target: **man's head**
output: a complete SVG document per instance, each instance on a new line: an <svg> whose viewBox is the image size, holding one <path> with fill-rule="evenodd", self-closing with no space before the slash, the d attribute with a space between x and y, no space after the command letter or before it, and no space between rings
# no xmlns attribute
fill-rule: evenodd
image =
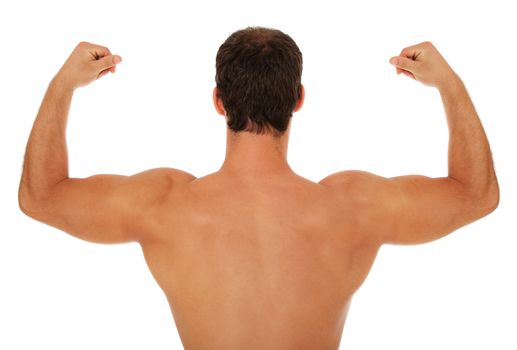
<svg viewBox="0 0 517 350"><path fill-rule="evenodd" d="M293 111L297 111L302 106L304 92L301 84L302 64L302 55L297 45L291 37L278 30L259 27L249 27L231 34L225 42L219 48L216 59L216 89L214 89L214 102L219 113L226 115L228 128L234 132L247 131L258 134L272 134L276 136L282 135L288 127Z"/></svg>

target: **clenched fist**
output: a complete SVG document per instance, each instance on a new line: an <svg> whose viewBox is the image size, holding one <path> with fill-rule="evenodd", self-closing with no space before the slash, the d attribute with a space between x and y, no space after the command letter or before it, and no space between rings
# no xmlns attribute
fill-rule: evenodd
<svg viewBox="0 0 517 350"><path fill-rule="evenodd" d="M117 55L112 55L109 49L105 47L86 42L81 42L76 47L57 74L55 78L67 87L74 90L78 87L84 86L110 72L115 73L116 65L122 61L121 57Z"/></svg>
<svg viewBox="0 0 517 350"><path fill-rule="evenodd" d="M398 74L402 73L426 85L433 86L440 90L448 85L448 83L458 80L459 78L434 46L429 42L425 42L405 48L401 51L400 55L391 58L390 63L396 67Z"/></svg>

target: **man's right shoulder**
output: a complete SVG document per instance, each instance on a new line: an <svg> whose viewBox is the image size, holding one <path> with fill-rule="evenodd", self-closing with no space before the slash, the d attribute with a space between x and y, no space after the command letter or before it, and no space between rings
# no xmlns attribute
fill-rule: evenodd
<svg viewBox="0 0 517 350"><path fill-rule="evenodd" d="M378 202L385 199L385 191L388 179L383 177L366 171L356 170L347 170L338 172L330 175L319 181L319 184L329 189L338 200L339 202L346 203L353 206L354 210L359 211L363 209L371 213L379 208Z"/></svg>

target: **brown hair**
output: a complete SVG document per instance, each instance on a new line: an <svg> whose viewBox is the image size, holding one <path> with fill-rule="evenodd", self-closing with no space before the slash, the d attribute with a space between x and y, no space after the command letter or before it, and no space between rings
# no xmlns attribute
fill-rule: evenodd
<svg viewBox="0 0 517 350"><path fill-rule="evenodd" d="M233 132L246 131L258 134L271 133L278 136L285 132L301 92L302 54L293 39L279 30L260 27L250 27L232 33L219 48L216 58L216 82L218 93L226 112L228 126Z"/></svg>

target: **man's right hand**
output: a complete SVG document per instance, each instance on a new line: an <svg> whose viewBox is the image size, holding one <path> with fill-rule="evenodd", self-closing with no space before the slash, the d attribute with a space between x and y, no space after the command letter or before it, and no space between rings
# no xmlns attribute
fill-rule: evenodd
<svg viewBox="0 0 517 350"><path fill-rule="evenodd" d="M401 52L399 56L395 56L390 59L390 63L396 67L398 74L402 73L426 85L438 88L439 90L443 88L452 80L457 80L458 77L436 48L429 42L423 42L416 45L404 48Z"/></svg>
<svg viewBox="0 0 517 350"><path fill-rule="evenodd" d="M121 57L117 55L112 55L109 49L105 47L87 42L81 42L76 47L55 77L59 82L72 89L84 86L110 72L114 73L117 65L122 61Z"/></svg>

